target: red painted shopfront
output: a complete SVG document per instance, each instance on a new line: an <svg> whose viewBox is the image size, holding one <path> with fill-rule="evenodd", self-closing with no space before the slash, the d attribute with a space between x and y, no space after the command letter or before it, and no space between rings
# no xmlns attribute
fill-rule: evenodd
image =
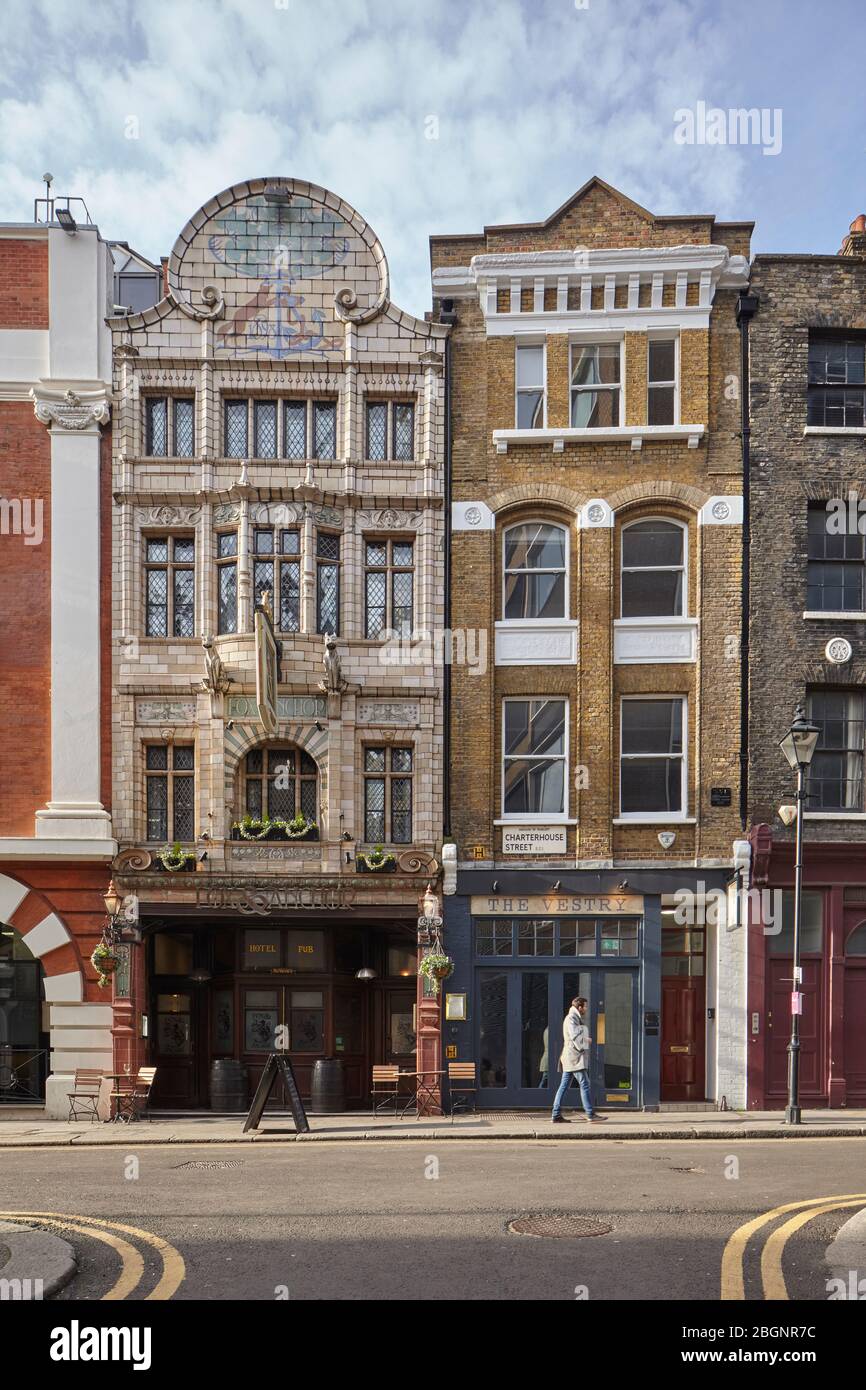
<svg viewBox="0 0 866 1390"><path fill-rule="evenodd" d="M803 920L801 950L804 996L801 1023L801 1100L804 1107L866 1107L866 845L808 842L808 824L804 849ZM759 824L750 834L753 850L752 887L761 891L752 894L748 970L748 1109L783 1108L787 1097L787 1076L793 982L793 909L794 855L792 842L774 840L769 826Z"/></svg>

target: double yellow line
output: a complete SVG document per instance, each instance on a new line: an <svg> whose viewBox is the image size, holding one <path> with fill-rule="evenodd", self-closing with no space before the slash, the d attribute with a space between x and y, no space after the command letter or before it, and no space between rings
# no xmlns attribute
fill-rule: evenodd
<svg viewBox="0 0 866 1390"><path fill-rule="evenodd" d="M797 1213L773 1231L766 1241L761 1254L761 1276L764 1300L790 1300L782 1269L782 1256L788 1241L794 1234L815 1217L838 1210L861 1206L866 1202L866 1194L854 1194L849 1196L821 1197L782 1205L767 1212L738 1228L728 1240L723 1255L721 1269L721 1301L745 1301L744 1263L746 1248L751 1237L782 1216L792 1212Z"/></svg>
<svg viewBox="0 0 866 1390"><path fill-rule="evenodd" d="M0 1212L0 1219L25 1222L38 1221L59 1229L91 1237L111 1247L120 1256L121 1272L115 1283L102 1297L102 1301L116 1301L128 1298L142 1280L144 1273L144 1261L138 1249L123 1237L130 1236L156 1250L160 1256L162 1264L162 1276L145 1299L161 1301L171 1299L185 1277L185 1266L182 1256L174 1247L148 1231L119 1223L85 1216L40 1212Z"/></svg>

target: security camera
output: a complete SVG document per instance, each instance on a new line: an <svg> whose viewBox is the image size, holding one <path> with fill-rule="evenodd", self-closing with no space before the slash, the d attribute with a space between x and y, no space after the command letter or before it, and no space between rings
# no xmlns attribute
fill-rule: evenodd
<svg viewBox="0 0 866 1390"><path fill-rule="evenodd" d="M234 722L231 718L226 725L227 730L232 730L234 726Z"/></svg>

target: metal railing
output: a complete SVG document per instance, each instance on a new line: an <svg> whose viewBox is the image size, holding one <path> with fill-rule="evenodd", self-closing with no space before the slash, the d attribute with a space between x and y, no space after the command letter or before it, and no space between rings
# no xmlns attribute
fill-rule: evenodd
<svg viewBox="0 0 866 1390"><path fill-rule="evenodd" d="M49 196L34 199L34 224L52 224L58 221L57 212L61 210L71 215L78 226L94 226L84 198L75 196L65 195Z"/></svg>
<svg viewBox="0 0 866 1390"><path fill-rule="evenodd" d="M0 1044L0 1105L32 1102L40 1102L44 1099L45 1083L49 1055L47 1050L18 1049Z"/></svg>

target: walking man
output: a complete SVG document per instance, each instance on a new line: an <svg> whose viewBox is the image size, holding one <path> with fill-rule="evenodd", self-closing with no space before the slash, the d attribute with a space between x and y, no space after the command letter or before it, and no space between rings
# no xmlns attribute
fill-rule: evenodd
<svg viewBox="0 0 866 1390"><path fill-rule="evenodd" d="M561 1055L562 1078L554 1100L552 1118L553 1123L569 1122L561 1113L563 1099L573 1077L577 1079L580 1088L581 1098L588 1123L602 1122L608 1117L597 1114L593 1108L591 1087L588 1069L590 1042L589 1030L584 1020L589 1001L580 995L574 999L563 1023L563 1049Z"/></svg>

